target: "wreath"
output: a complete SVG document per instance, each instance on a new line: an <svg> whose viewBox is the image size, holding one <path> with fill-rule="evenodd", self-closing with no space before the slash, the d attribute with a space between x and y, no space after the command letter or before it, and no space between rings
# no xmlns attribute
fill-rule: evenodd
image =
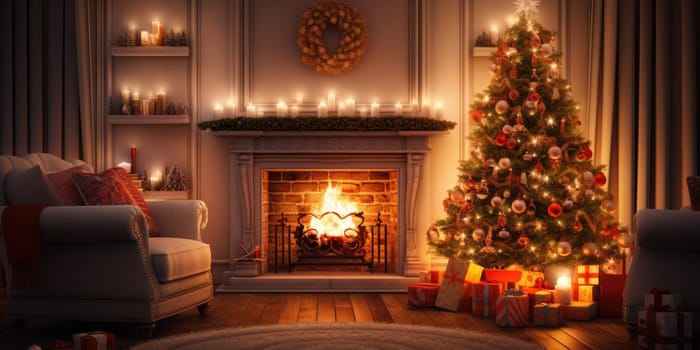
<svg viewBox="0 0 700 350"><path fill-rule="evenodd" d="M297 41L302 57L302 62L320 74L338 75L349 71L358 63L365 52L367 43L366 19L360 15L356 5L337 0L325 0L312 3L304 12L299 22ZM329 52L323 40L324 33L329 26L337 26L340 32L339 46L335 52Z"/></svg>

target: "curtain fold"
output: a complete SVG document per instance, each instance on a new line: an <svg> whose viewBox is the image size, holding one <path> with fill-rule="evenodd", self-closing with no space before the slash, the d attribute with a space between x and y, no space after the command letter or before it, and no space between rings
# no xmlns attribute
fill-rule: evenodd
<svg viewBox="0 0 700 350"><path fill-rule="evenodd" d="M644 208L659 208L676 209L690 204L684 178L699 173L698 137L700 130L697 105L698 97L698 79L697 66L700 62L697 52L698 18L698 5L695 0L593 0L593 9L602 8L602 19L593 21L599 28L593 31L592 57L599 57L601 62L591 76L600 78L597 82L597 111L590 118L595 120L595 130L589 129L595 145L606 144L613 145L607 155L603 147L598 162L610 165L610 190L617 198L619 219L624 224L630 225L635 211Z"/></svg>
<svg viewBox="0 0 700 350"><path fill-rule="evenodd" d="M0 32L4 49L0 58L2 69L2 82L0 86L0 153L20 155L33 152L45 152L69 159L85 159L86 151L94 146L81 136L86 132L90 133L93 126L84 119L93 117L81 113L78 108L79 98L77 79L75 0L5 0L0 6L1 19Z"/></svg>

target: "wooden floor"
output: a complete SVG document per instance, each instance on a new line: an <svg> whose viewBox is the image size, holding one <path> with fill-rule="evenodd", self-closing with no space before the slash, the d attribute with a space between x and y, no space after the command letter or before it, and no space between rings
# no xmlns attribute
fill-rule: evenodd
<svg viewBox="0 0 700 350"><path fill-rule="evenodd" d="M266 324L310 322L383 322L457 328L480 331L485 334L492 333L532 341L547 349L638 349L636 343L630 341L621 319L595 319L591 321L567 321L561 328L547 328L531 327L519 329L496 327L494 319L473 316L468 313L457 313L431 308L417 308L407 305L407 294L337 293L305 294L265 293L247 294L219 293L211 303L206 317L200 318L195 309L158 322L154 336L158 338L182 333L226 327L242 327ZM29 322L23 335L16 335L5 315L0 323L0 349L26 349L29 344L45 345L52 340L69 340L72 333L93 330L104 330L117 334L119 349L141 342L134 327L117 324L107 324L37 321Z"/></svg>

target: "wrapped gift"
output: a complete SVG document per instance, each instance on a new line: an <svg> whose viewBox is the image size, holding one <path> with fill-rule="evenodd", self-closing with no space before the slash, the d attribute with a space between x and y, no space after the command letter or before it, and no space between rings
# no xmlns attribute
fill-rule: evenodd
<svg viewBox="0 0 700 350"><path fill-rule="evenodd" d="M544 276L544 272L534 271L522 271L522 275L520 279L516 284L516 288L531 287L543 288Z"/></svg>
<svg viewBox="0 0 700 350"><path fill-rule="evenodd" d="M589 320L595 317L597 312L597 302L572 301L570 305L563 305L564 319L569 320Z"/></svg>
<svg viewBox="0 0 700 350"><path fill-rule="evenodd" d="M656 329L655 322L655 311L652 309L645 310L638 311L638 336L637 334L638 345L643 348L653 347L653 341L654 343Z"/></svg>
<svg viewBox="0 0 700 350"><path fill-rule="evenodd" d="M419 272L419 283L440 284L442 279L443 272L436 270L432 270L428 271L423 271Z"/></svg>
<svg viewBox="0 0 700 350"><path fill-rule="evenodd" d="M645 300L644 304L645 308L650 307L657 311L678 311L682 309L682 299L681 295L677 294L673 294L667 291L662 290L658 289L651 289L645 296Z"/></svg>
<svg viewBox="0 0 700 350"><path fill-rule="evenodd" d="M571 284L592 285L599 285L599 280L600 272L599 265L577 265L574 271L574 277Z"/></svg>
<svg viewBox="0 0 700 350"><path fill-rule="evenodd" d="M534 306L538 304L545 303L553 303L554 299L553 294L553 290L546 289L534 288L533 287L520 289L528 296L528 300L529 320L532 321L534 313Z"/></svg>
<svg viewBox="0 0 700 350"><path fill-rule="evenodd" d="M492 282L497 282L501 284L502 290L506 290L510 288L514 288L515 284L521 279L522 275L522 271L514 269L484 269L484 280Z"/></svg>
<svg viewBox="0 0 700 350"><path fill-rule="evenodd" d="M573 300L580 301L597 301L599 294L599 285L572 285L572 296Z"/></svg>
<svg viewBox="0 0 700 350"><path fill-rule="evenodd" d="M436 299L435 306L452 311L464 311L468 310L470 306L469 301L471 289L467 282L478 282L484 269L480 265L463 260L455 259L450 259L443 277Z"/></svg>
<svg viewBox="0 0 700 350"><path fill-rule="evenodd" d="M501 293L501 285L497 282L489 282L481 281L481 282L472 284L472 313L476 315L492 317L496 317L496 303L498 298Z"/></svg>
<svg viewBox="0 0 700 350"><path fill-rule="evenodd" d="M56 340L46 344L45 348L49 350L74 350L73 344L71 342L67 342L62 340Z"/></svg>
<svg viewBox="0 0 700 350"><path fill-rule="evenodd" d="M657 310L655 319L656 335L656 342L661 343L671 343L682 344L686 340L692 341L692 312L658 312Z"/></svg>
<svg viewBox="0 0 700 350"><path fill-rule="evenodd" d="M625 284L626 276L625 274L601 274L600 277L598 305L598 317L618 318L622 317L622 296Z"/></svg>
<svg viewBox="0 0 700 350"><path fill-rule="evenodd" d="M533 324L536 326L553 326L557 327L561 325L563 321L563 309L562 305L553 303L541 303L535 305L533 309Z"/></svg>
<svg viewBox="0 0 700 350"><path fill-rule="evenodd" d="M419 284L408 286L408 304L419 307L431 307L435 306L435 303L440 286L437 284L432 284L423 283Z"/></svg>
<svg viewBox="0 0 700 350"><path fill-rule="evenodd" d="M529 305L528 297L522 291L516 290L505 290L504 295L498 296L496 304L496 322L499 327L526 327L528 320L528 303Z"/></svg>
<svg viewBox="0 0 700 350"><path fill-rule="evenodd" d="M73 340L74 350L114 350L116 347L116 340L114 335L110 333L102 331L94 331L90 332L73 334Z"/></svg>

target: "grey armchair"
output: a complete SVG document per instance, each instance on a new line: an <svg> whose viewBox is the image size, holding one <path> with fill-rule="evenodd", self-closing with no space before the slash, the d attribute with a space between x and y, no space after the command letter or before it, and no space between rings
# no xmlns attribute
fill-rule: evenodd
<svg viewBox="0 0 700 350"><path fill-rule="evenodd" d="M207 224L207 208L204 202L197 200L179 200L173 201L147 202L159 231L159 237L149 237L145 215L136 205L84 206L48 206L40 214L40 253L37 283L34 288L10 289L12 270L8 263L4 240L0 237L0 252L5 268L9 296L8 307L10 316L22 327L26 320L41 318L64 320L131 322L141 325L149 335L153 331L156 321L195 307L203 314L213 297L213 288L211 272L211 251L208 244L201 242L201 231ZM38 164L44 172L57 171L80 165L91 171L90 166L80 161L68 162L49 154L30 154L24 157L0 155L0 216L8 204L6 177L12 170L30 168Z"/></svg>

